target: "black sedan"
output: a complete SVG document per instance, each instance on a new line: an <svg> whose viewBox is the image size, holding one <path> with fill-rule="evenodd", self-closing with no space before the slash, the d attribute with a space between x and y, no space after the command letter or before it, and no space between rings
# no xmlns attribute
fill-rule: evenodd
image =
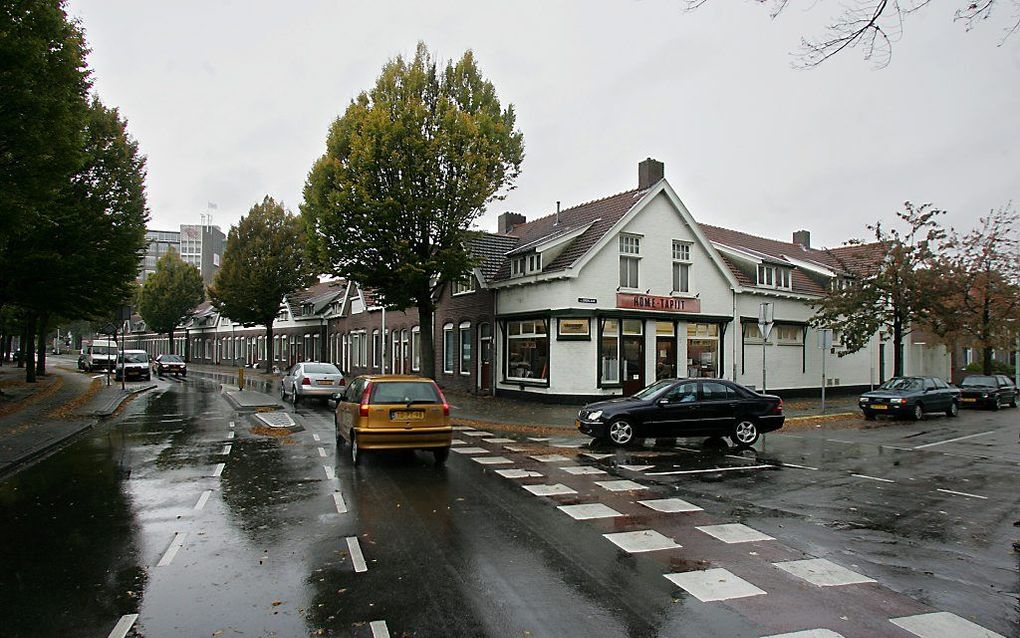
<svg viewBox="0 0 1020 638"><path fill-rule="evenodd" d="M187 368L185 361L181 356L174 354L161 354L154 359L153 367L157 375L173 374L176 376L186 376Z"/></svg>
<svg viewBox="0 0 1020 638"><path fill-rule="evenodd" d="M607 440L616 446L625 446L647 437L673 437L728 436L736 445L749 446L756 442L762 433L780 429L785 421L782 399L776 396L758 394L736 383L719 379L665 379L650 385L632 396L591 403L579 411L576 423L578 430L598 440Z"/></svg>
<svg viewBox="0 0 1020 638"><path fill-rule="evenodd" d="M996 410L1005 405L1012 407L1017 407L1017 388L1009 377L1004 375L971 375L964 378L960 385L961 393L961 405L965 407L986 407Z"/></svg>
<svg viewBox="0 0 1020 638"><path fill-rule="evenodd" d="M928 413L943 413L951 417L957 416L960 404L960 390L948 384L939 377L893 377L875 390L863 394L859 399L859 406L867 420L873 420L879 414L909 417L919 421Z"/></svg>

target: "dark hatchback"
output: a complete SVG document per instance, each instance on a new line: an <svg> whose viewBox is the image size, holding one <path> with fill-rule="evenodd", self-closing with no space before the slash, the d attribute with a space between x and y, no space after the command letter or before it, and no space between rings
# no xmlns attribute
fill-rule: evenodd
<svg viewBox="0 0 1020 638"><path fill-rule="evenodd" d="M1009 377L1002 375L971 375L964 378L960 384L961 396L961 407L985 407L996 410L1003 406L1017 407L1017 388Z"/></svg>
<svg viewBox="0 0 1020 638"><path fill-rule="evenodd" d="M576 425L579 430L597 440L604 440L618 446L626 446L646 437L674 437L727 436L737 445L748 446L756 442L761 434L781 428L785 420L782 399L776 396L758 394L736 383L719 379L666 379L652 384L632 396L591 403L579 410Z"/></svg>
<svg viewBox="0 0 1020 638"><path fill-rule="evenodd" d="M879 388L863 394L859 399L859 406L867 420L872 420L880 414L909 417L920 421L927 413L943 413L951 417L957 416L960 404L960 390L948 384L938 377L895 377L882 384Z"/></svg>
<svg viewBox="0 0 1020 638"><path fill-rule="evenodd" d="M172 374L180 376L186 376L187 371L187 367L183 358L178 355L172 354L161 354L154 359L153 366L157 375L161 375Z"/></svg>

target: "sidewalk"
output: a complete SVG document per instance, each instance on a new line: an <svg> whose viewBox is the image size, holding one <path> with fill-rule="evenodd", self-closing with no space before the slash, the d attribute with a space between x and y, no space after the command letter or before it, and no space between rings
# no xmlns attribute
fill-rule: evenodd
<svg viewBox="0 0 1020 638"><path fill-rule="evenodd" d="M0 477L6 476L62 447L93 427L101 417L112 415L128 397L155 385L137 386L124 393L119 386L104 387L101 380L75 371L74 362L52 357L48 363L48 388L39 388L35 395L36 399L23 402L18 409L0 416Z"/></svg>

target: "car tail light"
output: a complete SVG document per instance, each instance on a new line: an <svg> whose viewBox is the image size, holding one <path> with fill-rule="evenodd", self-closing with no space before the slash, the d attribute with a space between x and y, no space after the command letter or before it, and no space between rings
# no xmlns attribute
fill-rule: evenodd
<svg viewBox="0 0 1020 638"><path fill-rule="evenodd" d="M444 394L438 386L434 382L434 386L440 397L442 402L444 416L449 416L450 412L450 406Z"/></svg>
<svg viewBox="0 0 1020 638"><path fill-rule="evenodd" d="M369 398L372 384L367 382L360 400L359 415L363 417L369 417Z"/></svg>
<svg viewBox="0 0 1020 638"><path fill-rule="evenodd" d="M307 377L303 377L301 383L301 385L311 385L311 379Z"/></svg>
<svg viewBox="0 0 1020 638"><path fill-rule="evenodd" d="M776 414L781 414L783 410L783 400L780 398L778 402L772 411Z"/></svg>
<svg viewBox="0 0 1020 638"><path fill-rule="evenodd" d="M342 377L338 380L337 385L341 386L345 386L346 384L345 380Z"/></svg>

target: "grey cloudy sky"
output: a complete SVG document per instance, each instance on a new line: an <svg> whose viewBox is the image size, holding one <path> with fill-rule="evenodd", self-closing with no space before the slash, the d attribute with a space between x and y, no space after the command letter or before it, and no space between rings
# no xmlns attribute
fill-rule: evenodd
<svg viewBox="0 0 1020 638"><path fill-rule="evenodd" d="M638 161L650 155L666 163L666 176L698 220L784 240L798 227L812 230L814 244L837 245L877 219L889 219L904 200L930 201L950 211L949 223L962 228L1020 193L1020 33L998 48L1009 14L986 22L969 33L951 19L959 2L944 0L911 17L886 69L876 71L853 50L809 72L790 68L791 55L803 35L818 34L838 9L831 1L797 2L774 22L758 3L715 0L694 13L683 12L681 0L604 1L582 0L312 2L71 0L68 9L86 28L97 90L106 104L120 108L148 160L148 191L154 229L198 222L209 201L219 204L213 221L225 229L268 193L297 212L306 172L323 150L328 126L354 95L372 85L382 65L396 54L410 54L421 39L443 60L473 49L484 73L495 84L502 100L515 105L527 155L517 189L487 212L479 226L494 231L496 214L511 209L533 218L553 211L557 199L567 206L635 187Z"/></svg>

